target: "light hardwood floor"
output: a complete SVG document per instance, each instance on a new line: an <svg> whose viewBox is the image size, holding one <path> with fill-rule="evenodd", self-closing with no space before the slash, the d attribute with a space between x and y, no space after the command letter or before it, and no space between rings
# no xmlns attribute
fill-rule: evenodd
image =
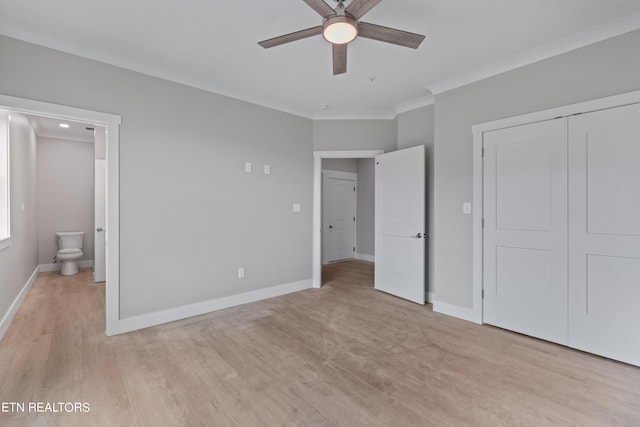
<svg viewBox="0 0 640 427"><path fill-rule="evenodd" d="M432 426L640 426L640 369L488 326L480 326L431 312L431 306L419 306L373 290L372 283L373 269L371 263L354 261L334 264L324 269L326 286L114 337L104 336L104 286L91 284L90 270L66 279L54 272L41 274L0 345L0 402L89 402L90 413L60 414L0 413L0 426L94 425L115 426L251 426L255 425Z"/></svg>

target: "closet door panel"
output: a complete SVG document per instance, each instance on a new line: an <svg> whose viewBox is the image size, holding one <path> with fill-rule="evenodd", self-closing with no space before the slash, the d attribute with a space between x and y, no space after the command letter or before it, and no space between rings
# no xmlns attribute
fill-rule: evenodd
<svg viewBox="0 0 640 427"><path fill-rule="evenodd" d="M635 104L571 117L569 123L569 345L587 351L640 366L640 105Z"/></svg>
<svg viewBox="0 0 640 427"><path fill-rule="evenodd" d="M566 118L548 121L487 132L483 136L485 154L484 161L484 258L483 262L484 306L484 322L551 341L567 344L567 287L566 252L567 192L566 169L567 153Z"/></svg>

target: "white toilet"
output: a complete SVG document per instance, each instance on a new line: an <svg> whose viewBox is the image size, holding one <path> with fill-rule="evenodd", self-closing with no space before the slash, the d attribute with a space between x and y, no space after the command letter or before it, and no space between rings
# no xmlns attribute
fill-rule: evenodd
<svg viewBox="0 0 640 427"><path fill-rule="evenodd" d="M62 262L62 266L61 275L73 275L77 273L79 269L78 262L83 255L82 247L83 247L84 232L56 232L56 239L59 250L56 255L56 260Z"/></svg>

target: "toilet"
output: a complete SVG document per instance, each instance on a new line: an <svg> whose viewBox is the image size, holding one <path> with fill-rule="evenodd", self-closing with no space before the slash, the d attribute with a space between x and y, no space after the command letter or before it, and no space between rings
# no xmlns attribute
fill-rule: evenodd
<svg viewBox="0 0 640 427"><path fill-rule="evenodd" d="M82 247L83 247L84 232L56 232L56 239L59 250L56 255L56 260L62 262L62 266L61 275L73 275L78 273L79 267L78 262L83 255Z"/></svg>

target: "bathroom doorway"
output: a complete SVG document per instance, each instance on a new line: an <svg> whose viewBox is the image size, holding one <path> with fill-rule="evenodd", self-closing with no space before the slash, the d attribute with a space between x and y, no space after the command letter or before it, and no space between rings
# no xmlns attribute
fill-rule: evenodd
<svg viewBox="0 0 640 427"><path fill-rule="evenodd" d="M29 115L53 119L64 122L69 121L83 124L95 128L102 127L104 131L104 162L106 173L104 184L104 199L105 223L103 227L105 242L104 259L106 284L105 289L105 300L106 334L111 335L119 333L119 277L120 273L119 264L119 163L118 159L119 145L119 128L121 121L121 116L84 109L9 96L0 94L0 108L4 108L22 115ZM92 161L90 168L92 172L91 183L93 183L93 169L95 165ZM92 216L91 232L93 235L94 225ZM96 209L90 197L91 208Z"/></svg>

